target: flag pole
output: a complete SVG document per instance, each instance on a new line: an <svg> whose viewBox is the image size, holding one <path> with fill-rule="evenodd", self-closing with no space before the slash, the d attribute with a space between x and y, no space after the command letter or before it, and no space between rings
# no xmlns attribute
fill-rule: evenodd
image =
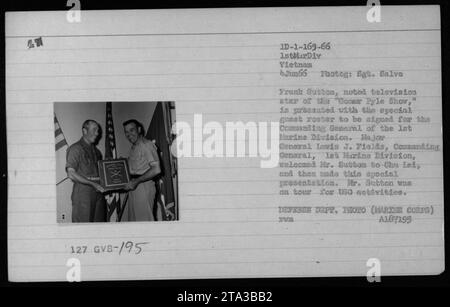
<svg viewBox="0 0 450 307"><path fill-rule="evenodd" d="M68 179L70 177L66 177L57 183L55 184L58 185Z"/></svg>
<svg viewBox="0 0 450 307"><path fill-rule="evenodd" d="M118 216L118 221L121 222L124 210L127 204L129 193L128 191L125 196L124 203L121 207L120 209L119 218Z"/></svg>

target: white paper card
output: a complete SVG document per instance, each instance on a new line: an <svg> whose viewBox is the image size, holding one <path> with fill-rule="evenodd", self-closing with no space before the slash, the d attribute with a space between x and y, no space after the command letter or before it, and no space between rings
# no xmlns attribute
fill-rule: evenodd
<svg viewBox="0 0 450 307"><path fill-rule="evenodd" d="M80 22L67 15L74 12L20 12L6 13L6 97L9 183L8 190L8 264L10 281L120 280L220 278L395 275L434 275L444 271L443 204L443 181L440 16L439 6L384 6L368 20L369 7L355 7L201 9L195 10L81 11ZM175 106L172 120L179 124L171 154L173 171L177 212L176 220L155 222L73 223L67 215L71 215L73 182L69 179L59 186L57 170L64 170L66 153L58 163L55 115L69 147L82 137L82 122L92 117L106 130L107 102L111 102L117 156L128 157L130 148L121 123L130 118L139 119L147 130L159 101ZM104 131L96 148L105 156L108 131Z"/></svg>

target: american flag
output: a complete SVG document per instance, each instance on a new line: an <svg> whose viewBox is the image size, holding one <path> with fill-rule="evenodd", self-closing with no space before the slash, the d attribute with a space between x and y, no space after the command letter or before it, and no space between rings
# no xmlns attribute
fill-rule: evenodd
<svg viewBox="0 0 450 307"><path fill-rule="evenodd" d="M106 106L106 127L105 150L105 159L115 159L117 154L116 151L116 145L112 112L112 103L107 101ZM120 193L110 193L105 195L106 200L108 208L108 221L117 221L118 213L119 208L120 209Z"/></svg>
<svg viewBox="0 0 450 307"><path fill-rule="evenodd" d="M67 174L65 171L66 155L66 151L68 147L68 144L65 138L55 113L54 114L55 137L56 166L57 171L56 174L56 185L62 182L67 178Z"/></svg>

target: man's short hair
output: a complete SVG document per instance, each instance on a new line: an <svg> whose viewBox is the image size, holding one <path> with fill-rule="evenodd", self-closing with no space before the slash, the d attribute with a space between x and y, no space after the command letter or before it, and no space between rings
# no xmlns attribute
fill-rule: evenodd
<svg viewBox="0 0 450 307"><path fill-rule="evenodd" d="M86 120L83 122L82 129L86 129L86 130L88 129L90 124L93 123L97 124L98 127L99 125L95 120L89 119L87 120Z"/></svg>
<svg viewBox="0 0 450 307"><path fill-rule="evenodd" d="M136 128L137 128L140 135L144 135L145 133L144 127L143 126L140 122L135 119L130 119L122 123L124 127L132 123L135 124Z"/></svg>

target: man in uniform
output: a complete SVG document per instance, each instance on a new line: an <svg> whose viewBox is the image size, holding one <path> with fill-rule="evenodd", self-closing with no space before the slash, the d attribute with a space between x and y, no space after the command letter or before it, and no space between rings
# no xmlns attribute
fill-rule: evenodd
<svg viewBox="0 0 450 307"><path fill-rule="evenodd" d="M104 190L100 184L95 180L98 180L98 161L102 159L102 155L95 145L99 134L99 124L93 120L86 120L82 126L82 138L77 142L70 146L67 151L66 170L69 178L74 182L72 194L72 222L106 222L106 203L103 194Z"/></svg>
<svg viewBox="0 0 450 307"><path fill-rule="evenodd" d="M129 191L128 203L125 208L129 221L155 221L154 209L156 190L155 182L151 180L161 172L159 159L156 147L154 143L143 136L144 132L142 125L134 118L123 123L125 135L132 145L129 154L128 162L131 176L131 180L128 184L125 189Z"/></svg>

